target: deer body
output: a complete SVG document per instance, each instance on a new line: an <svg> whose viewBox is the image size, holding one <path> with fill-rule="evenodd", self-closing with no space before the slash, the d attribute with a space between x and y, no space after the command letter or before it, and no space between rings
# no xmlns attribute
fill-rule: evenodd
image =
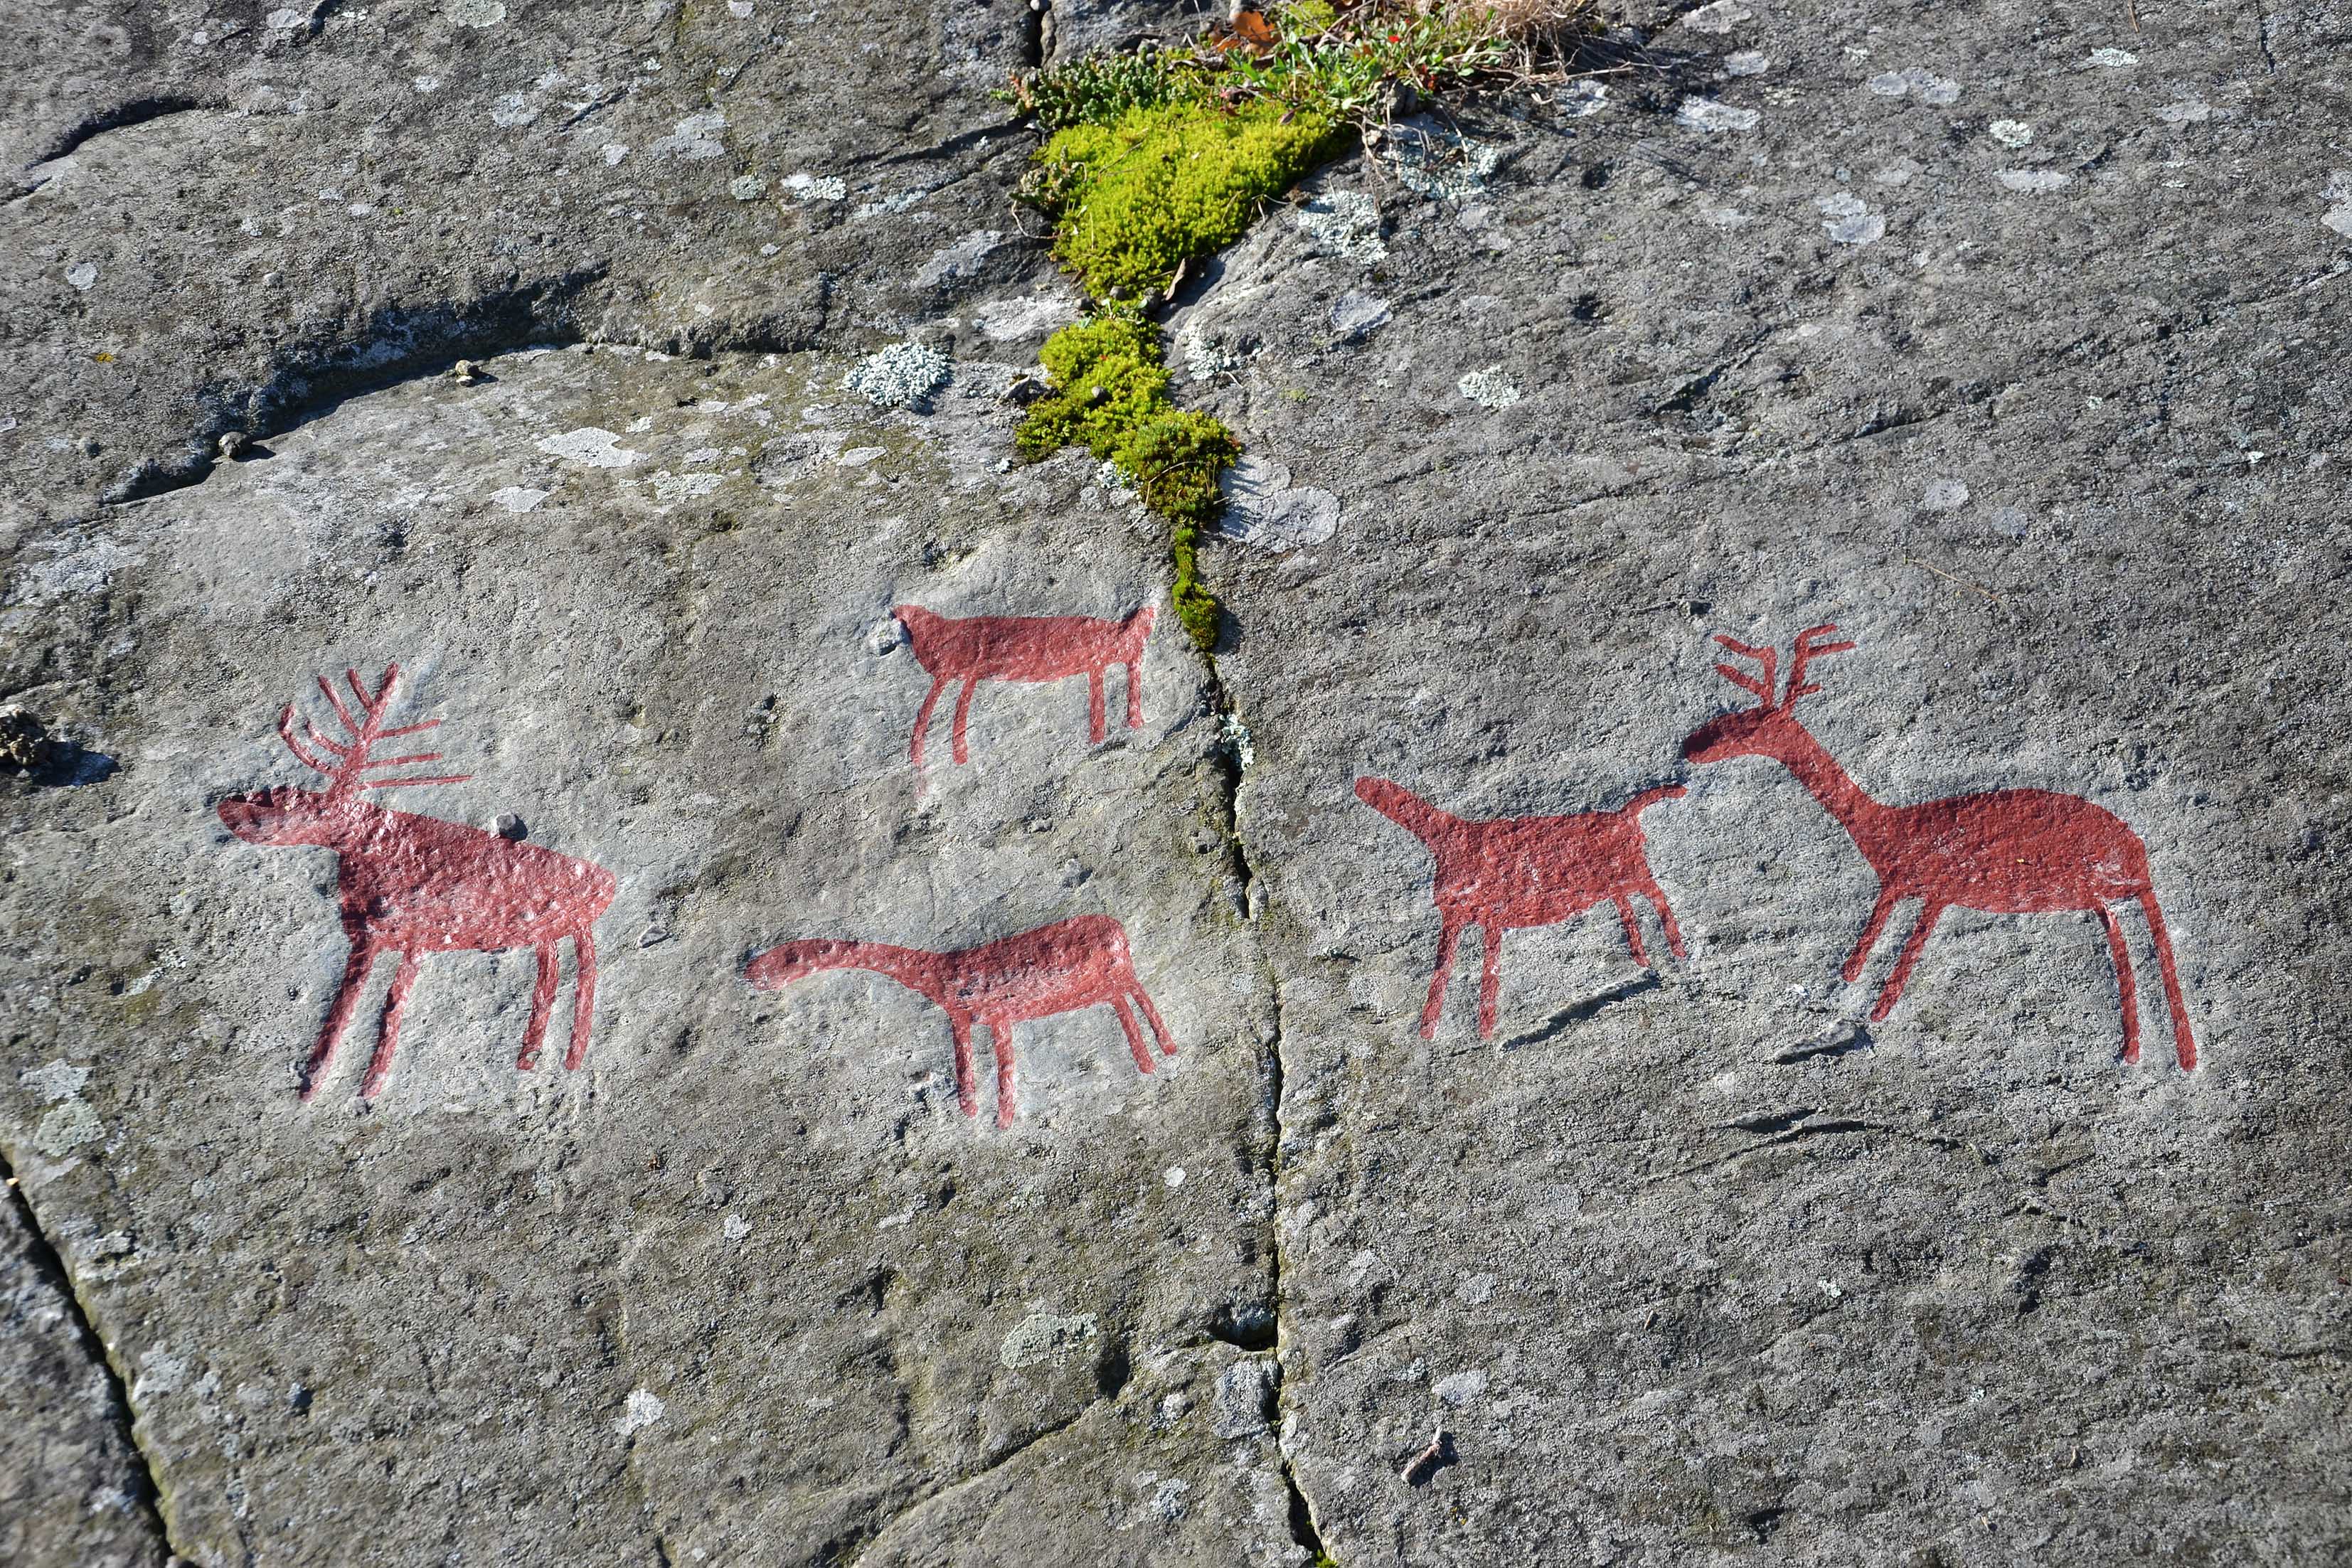
<svg viewBox="0 0 2352 1568"><path fill-rule="evenodd" d="M1614 810L1521 819L1470 820L1448 814L1387 779L1363 777L1355 783L1358 797L1423 840L1437 861L1433 898L1443 920L1437 961L1421 1025L1423 1038L1433 1039L1460 935L1466 925L1481 929L1483 967L1479 1021L1482 1039L1496 1030L1501 945L1505 930L1565 922L1605 901L1614 903L1632 955L1639 964L1649 965L1631 897L1637 893L1656 909L1672 951L1680 958L1685 952L1674 915L1647 865L1641 811L1685 791L1677 785L1646 790Z"/></svg>
<svg viewBox="0 0 2352 1568"><path fill-rule="evenodd" d="M365 721L354 722L330 684L320 682L346 726L347 740L336 742L310 726L310 742L338 759L322 763L293 735L291 704L281 716L279 732L298 758L331 778L327 791L278 788L223 800L217 814L236 837L262 844L321 846L336 852L340 913L350 948L342 980L304 1071L303 1101L315 1097L376 958L388 950L401 956L361 1091L363 1099L380 1092L393 1061L400 1019L422 953L532 948L538 960L531 1010L517 1067L536 1067L559 981L559 944L572 939L577 968L573 1019L564 1060L568 1070L580 1066L591 1033L596 971L593 927L617 892L615 879L602 867L456 822L380 807L357 797L361 789L456 781L453 778L364 779L367 771L439 760L437 753L371 763L370 748L378 739L432 727L438 720L385 730L381 718L398 673L394 664L373 695L349 671L346 675Z"/></svg>
<svg viewBox="0 0 2352 1568"><path fill-rule="evenodd" d="M1163 1055L1177 1054L1173 1040L1136 975L1122 926L1108 915L1079 916L962 950L935 953L882 943L825 940L787 942L752 958L746 977L757 988L774 990L820 970L856 968L883 974L923 995L946 1012L950 1022L959 1103L964 1114L976 1117L978 1107L971 1047L974 1028L988 1030L997 1069L997 1125L1009 1126L1017 1114L1013 1030L1019 1023L1108 1004L1115 1009L1139 1071L1149 1074L1155 1067L1135 1014L1139 1009Z"/></svg>
<svg viewBox="0 0 2352 1568"><path fill-rule="evenodd" d="M2037 789L2001 789L1896 807L1879 802L1864 792L1792 714L1794 700L1820 688L1804 681L1805 666L1812 657L1851 650L1853 644L1815 643L1837 629L1823 624L1799 634L1786 692L1774 692L1777 653L1718 635L1717 642L1762 665L1759 677L1718 665L1718 672L1762 698L1762 706L1722 716L1693 733L1684 747L1686 758L1703 764L1750 754L1777 759L1841 822L1880 881L1880 894L1842 973L1848 984L1859 981L1895 906L1916 897L1922 907L1869 1017L1881 1022L1890 1014L1942 912L1954 906L1995 914L2086 912L2102 921L2117 976L2126 1062L2139 1060L2139 1020L2128 946L2115 904L2137 902L2149 928L2174 1028L2177 1061L2193 1070L2197 1056L2168 929L2158 904L2144 842L2122 819L2079 797Z"/></svg>
<svg viewBox="0 0 2352 1568"><path fill-rule="evenodd" d="M958 765L968 763L968 719L975 687L984 678L1026 683L1051 683L1082 674L1089 679L1090 743L1100 743L1107 735L1104 681L1111 664L1125 667L1128 728L1142 727L1139 661L1156 614L1150 606L1140 608L1120 620L1077 617L946 617L914 605L899 605L891 612L907 634L910 652L934 681L918 714L911 746L911 763L920 773L926 736L937 701L950 683L962 681L952 720L952 756Z"/></svg>

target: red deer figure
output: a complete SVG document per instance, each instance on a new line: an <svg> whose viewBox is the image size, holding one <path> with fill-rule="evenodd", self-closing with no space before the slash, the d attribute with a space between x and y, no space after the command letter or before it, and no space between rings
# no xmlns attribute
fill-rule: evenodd
<svg viewBox="0 0 2352 1568"><path fill-rule="evenodd" d="M946 617L914 605L898 605L891 612L906 632L912 654L934 681L917 716L911 747L911 760L918 773L921 771L926 735L938 699L950 682L962 680L952 719L952 756L958 765L968 763L967 725L974 691L980 681L991 678L1024 683L1052 683L1083 673L1089 680L1090 743L1101 743L1106 737L1105 679L1109 665L1121 664L1125 670L1128 728L1139 729L1143 724L1139 665L1156 612L1148 605L1119 620L1076 617Z"/></svg>
<svg viewBox="0 0 2352 1568"><path fill-rule="evenodd" d="M1851 650L1855 643L1820 642L1838 629L1823 623L1796 636L1786 686L1775 694L1777 653L1718 633L1715 641L1759 667L1756 675L1719 664L1717 673L1759 697L1759 705L1716 717L1687 737L1684 756L1701 765L1749 754L1777 759L1841 822L1880 880L1878 897L1843 972L1846 983L1856 983L1895 905L1916 896L1922 908L1869 1018L1879 1022L1890 1014L1939 915L1952 905L1990 913L2089 912L2103 922L2119 983L2125 1061L2139 1061L2139 1021L2127 946L2114 904L2137 900L2149 927L2172 1019L2179 1066L2193 1070L2197 1053L2145 847L2131 827L2105 810L2074 796L2033 789L1992 789L1905 806L1889 806L1868 797L1793 715L1795 700L1822 688L1805 679L1811 659Z"/></svg>
<svg viewBox="0 0 2352 1568"><path fill-rule="evenodd" d="M1452 816L1387 779L1367 777L1355 783L1358 797L1423 840L1437 861L1433 896L1443 920L1436 965L1421 1024L1422 1038L1433 1040L1461 931L1467 925L1481 928L1483 968L1479 1011L1480 1037L1491 1037L1496 1029L1500 952L1506 930L1567 922L1606 900L1614 903L1633 957L1649 966L1631 896L1637 892L1656 909L1672 952L1680 958L1685 951L1674 915L1648 867L1640 814L1651 805L1685 793L1682 786L1664 786L1643 791L1614 810L1559 816L1478 821Z"/></svg>
<svg viewBox="0 0 2352 1568"><path fill-rule="evenodd" d="M961 1108L967 1116L978 1115L971 1039L975 1026L989 1030L997 1071L997 1125L1009 1126L1017 1115L1013 1029L1022 1022L1108 1004L1117 1014L1139 1071L1149 1075L1155 1065L1135 1016L1139 1008L1163 1055L1176 1055L1176 1045L1136 975L1122 926L1110 916L1092 915L1070 918L967 949L940 953L871 942L824 940L787 942L752 958L746 977L761 989L778 989L817 971L856 967L885 975L926 997L948 1013L953 1038L955 1076Z"/></svg>
<svg viewBox="0 0 2352 1568"><path fill-rule="evenodd" d="M386 950L400 956L361 1093L370 1099L382 1089L392 1062L401 1017L422 953L534 948L537 981L517 1068L530 1071L539 1059L557 988L559 944L570 936L577 960L574 1009L564 1064L577 1069L589 1045L596 972L592 926L615 896L615 878L602 867L456 822L386 809L361 798L364 789L461 781L467 776L368 775L438 762L438 752L376 758L377 743L436 727L438 718L386 728L383 717L400 672L393 664L372 694L354 671L346 671L350 706L325 676L317 682L344 731L340 741L305 719L306 742L295 733L296 706L289 702L278 719L278 734L294 757L330 780L325 791L278 787L222 800L217 814L236 836L258 844L321 846L337 852L340 914L351 948L341 985L304 1071L303 1102L315 1096L375 959Z"/></svg>

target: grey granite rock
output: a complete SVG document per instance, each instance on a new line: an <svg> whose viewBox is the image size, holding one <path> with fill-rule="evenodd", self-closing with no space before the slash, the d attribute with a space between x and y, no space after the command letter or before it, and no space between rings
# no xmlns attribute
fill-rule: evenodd
<svg viewBox="0 0 2352 1568"><path fill-rule="evenodd" d="M1011 465L1012 389L1075 302L1007 198L1028 147L987 93L1013 67L1185 24L1180 5L936 5L855 16L746 4L584 10L453 0L436 6L37 11L0 120L6 160L0 697L39 716L57 759L1 785L0 1145L11 1170L0 1540L13 1562L1066 1563L2327 1562L2352 1551L2346 1486L2345 648L2347 293L2343 18L2321 9L1622 7L1654 68L1464 116L1466 157L1354 156L1310 182L1347 231L1276 213L1187 289L1167 319L1181 396L1243 434L1242 513L1204 558L1233 613L1211 666L1173 623L1162 528L1083 455ZM518 1070L537 973L531 948L422 956L381 1093L359 1094L395 964L377 965L313 1101L299 1071L344 972L335 852L234 837L222 801L310 777L274 732L286 702L336 733L312 679L401 664L386 712L466 779L390 793L518 864L609 871L586 1061L562 1064L580 959L566 953L546 1055ZM1684 755L1693 731L1754 699L1714 673L1719 633L1773 649L1825 622L1859 645L1816 660L1792 716L1877 801L2030 787L2090 802L2144 841L2200 1060L2182 1071L2149 927L2124 913L2145 1050L2126 1065L2112 952L2089 913L1945 914L1887 1016L1871 1017L1912 918L1899 910L1856 984L1840 977L1881 884L1857 842L1784 766ZM961 1114L943 1009L876 973L748 985L747 960L792 938L965 949L1081 915L1112 915L1179 1050L1140 1074L1108 1008L1020 1024L1017 1120ZM1638 963L1610 905L1508 936L1491 1037L1478 1029L1484 936L1464 935L1431 1036L1418 1030L1441 936L1433 852L1356 792L1370 776L1473 820L1611 810L1646 790L1639 855L1684 942L1637 896ZM958 615L1159 615L1129 730L1118 668L1093 744L1086 680L978 685L959 765L950 690L908 756L931 680L893 606Z"/></svg>

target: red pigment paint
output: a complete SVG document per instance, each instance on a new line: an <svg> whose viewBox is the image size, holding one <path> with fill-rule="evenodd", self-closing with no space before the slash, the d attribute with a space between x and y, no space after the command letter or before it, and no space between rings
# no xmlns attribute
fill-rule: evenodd
<svg viewBox="0 0 2352 1568"><path fill-rule="evenodd" d="M952 720L952 756L958 765L968 763L967 727L974 690L981 681L990 678L1025 683L1052 683L1083 673L1089 680L1090 743L1102 743L1106 735L1104 679L1110 664L1125 666L1128 728L1143 727L1139 664L1156 612L1142 607L1121 620L1076 617L945 617L913 605L899 605L891 613L905 630L912 653L934 682L917 716L911 748L912 766L921 771L926 734L938 699L950 683L962 681Z"/></svg>
<svg viewBox="0 0 2352 1568"><path fill-rule="evenodd" d="M1563 923L1608 900L1614 903L1633 957L1649 966L1631 897L1637 892L1656 909L1674 955L1685 956L1675 919L1647 865L1640 813L1653 804L1685 793L1678 785L1644 790L1614 810L1559 816L1473 821L1447 814L1389 780L1367 777L1355 783L1358 797L1423 840L1437 861L1433 898L1443 920L1436 966L1420 1029L1423 1039L1433 1039L1460 935L1466 925L1482 931L1483 971L1478 1019L1482 1039L1495 1032L1503 934L1508 929Z"/></svg>
<svg viewBox="0 0 2352 1568"><path fill-rule="evenodd" d="M978 1115L971 1040L975 1027L989 1030L997 1069L997 1125L1009 1127L1016 1114L1013 1030L1018 1023L1108 1004L1118 1015L1138 1070L1149 1075L1155 1065L1135 1016L1139 1008L1164 1055L1176 1055L1176 1045L1134 971L1125 934L1118 922L1104 915L1070 918L964 950L939 953L873 942L812 940L787 942L752 958L746 977L761 989L778 989L817 971L856 967L885 975L925 996L947 1012L953 1035L955 1073L961 1108L967 1116Z"/></svg>
<svg viewBox="0 0 2352 1568"><path fill-rule="evenodd" d="M338 853L339 909L351 950L341 985L304 1071L303 1102L315 1096L375 959L388 950L400 956L361 1094L372 1099L389 1075L401 1017L422 953L534 948L538 960L532 1007L517 1067L530 1071L539 1058L557 987L559 943L573 940L578 974L565 1067L575 1070L584 1057L591 1031L596 969L592 926L615 896L615 878L597 865L455 822L385 809L360 798L362 789L462 781L467 776L422 775L369 778L372 773L438 762L438 752L373 758L376 743L436 727L438 719L386 728L383 718L400 672L393 664L372 695L353 670L345 674L359 718L325 676L317 682L343 727L344 739L331 738L305 719L308 744L295 734L296 707L289 702L280 715L278 732L297 758L331 780L325 791L277 788L225 800L216 810L235 835L258 844L326 846Z"/></svg>
<svg viewBox="0 0 2352 1568"><path fill-rule="evenodd" d="M2139 1060L2139 1023L2130 959L2115 903L2137 900L2150 929L2174 1028L2178 1062L2186 1071L2196 1067L2196 1050L2143 841L2120 818L2078 797L2038 789L1993 789L1906 806L1887 806L1866 796L1792 714L1793 702L1822 688L1803 678L1811 659L1853 649L1853 642L1821 643L1837 628L1824 623L1797 635L1786 687L1775 697L1776 653L1718 633L1715 641L1759 667L1757 675L1719 664L1717 673L1759 697L1759 706L1722 716L1689 736L1685 758L1702 764L1741 756L1767 756L1783 764L1844 827L1880 880L1878 898L1843 973L1848 984L1857 981L1895 905L1911 897L1922 900L1921 910L1870 1016L1879 1022L1890 1014L1937 919L1950 905L1997 914L2088 911L2105 925L2118 980L2126 1062Z"/></svg>

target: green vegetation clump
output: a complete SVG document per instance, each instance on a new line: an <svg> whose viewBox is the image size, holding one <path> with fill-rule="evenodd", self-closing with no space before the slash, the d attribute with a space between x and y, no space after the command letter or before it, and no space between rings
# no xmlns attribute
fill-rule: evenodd
<svg viewBox="0 0 2352 1568"><path fill-rule="evenodd" d="M1208 414L1178 409L1168 395L1169 377L1155 329L1135 308L1116 307L1053 334L1042 351L1053 390L1033 406L1015 436L1023 456L1040 458L1072 444L1114 464L1148 507L1171 520L1175 608L1184 626L1204 651L1214 645L1219 606L1199 578L1196 556L1201 531L1214 521L1223 505L1217 476L1239 454L1239 444L1225 426Z"/></svg>
<svg viewBox="0 0 2352 1568"><path fill-rule="evenodd" d="M1204 652L1214 644L1220 610L1197 571L1198 536L1221 512L1218 474L1239 455L1239 442L1215 419L1173 406L1160 335L1143 311L1175 286L1186 267L1236 241L1264 206L1348 146L1355 132L1428 98L1514 81L1556 78L1570 38L1588 27L1584 0L1298 0L1216 24L1192 47L1152 46L1017 76L1004 96L1050 131L1019 193L1055 220L1055 254L1095 303L1094 314L1051 337L1042 351L1051 389L1022 423L1015 444L1033 461L1075 443L1115 465L1149 507L1170 519L1178 614Z"/></svg>
<svg viewBox="0 0 2352 1568"><path fill-rule="evenodd" d="M1239 238L1259 209L1341 148L1345 133L1319 112L1258 101L1230 111L1213 104L1177 101L1128 110L1112 122L1077 124L1056 132L1036 158L1030 187L1057 220L1056 256L1093 298L1118 299L1164 288L1181 265L1213 254Z"/></svg>

